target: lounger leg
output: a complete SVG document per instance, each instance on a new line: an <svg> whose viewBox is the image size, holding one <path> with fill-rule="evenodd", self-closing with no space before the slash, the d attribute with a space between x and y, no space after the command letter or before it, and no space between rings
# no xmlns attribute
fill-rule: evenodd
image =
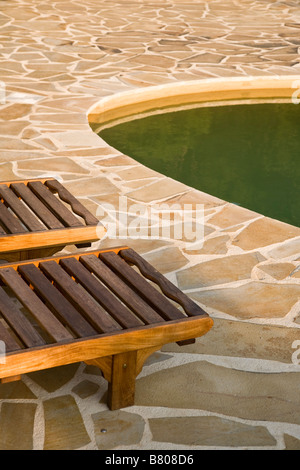
<svg viewBox="0 0 300 470"><path fill-rule="evenodd" d="M112 372L111 381L108 386L108 405L111 410L119 409L125 407L134 405L135 385L136 373L137 351L128 352L117 354L112 357Z"/></svg>

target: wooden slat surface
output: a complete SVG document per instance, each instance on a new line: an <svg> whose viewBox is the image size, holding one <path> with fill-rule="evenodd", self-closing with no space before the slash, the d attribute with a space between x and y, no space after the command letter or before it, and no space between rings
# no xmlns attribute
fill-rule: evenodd
<svg viewBox="0 0 300 470"><path fill-rule="evenodd" d="M189 327L186 323L198 316L200 321L199 332L208 330L211 326L212 322L206 313L134 251L127 248L122 248L23 262L0 267L0 279L4 287L0 287L0 340L6 342L8 350L16 352L38 347L72 344L79 339L86 341L94 337L104 338L111 337L114 342L118 336L130 331L138 333L146 328L155 328L160 325L170 325L170 334L176 330L176 341L192 338ZM148 337L149 347L158 344L160 340ZM186 315L173 303L173 299L186 308ZM149 278L162 288L162 293L149 283ZM133 350L130 344L124 343L124 351ZM148 347L142 342L143 332L139 338L141 348ZM141 274L131 267L132 263L139 267ZM184 334L180 337L179 332L181 323Z"/></svg>
<svg viewBox="0 0 300 470"><path fill-rule="evenodd" d="M97 333L92 327L78 312L59 291L52 284L34 264L27 264L19 267L19 271L26 280L30 282L41 298L48 303L58 316L59 320L67 324L74 333L82 337L94 335Z"/></svg>
<svg viewBox="0 0 300 470"><path fill-rule="evenodd" d="M15 351L21 349L21 347L20 346L12 336L6 327L0 322L0 338L5 344L5 354L6 352Z"/></svg>
<svg viewBox="0 0 300 470"><path fill-rule="evenodd" d="M68 331L53 314L32 290L21 277L11 266L0 270L0 279L11 289L22 304L27 308L40 324L55 341L61 341L67 339L71 339L72 335Z"/></svg>
<svg viewBox="0 0 300 470"><path fill-rule="evenodd" d="M77 284L55 261L48 261L40 263L40 269L50 278L54 281L56 286L63 294L76 308L80 310L83 314L98 332L104 332L115 331L122 328L116 324L102 307L96 303L82 287L83 286Z"/></svg>
<svg viewBox="0 0 300 470"><path fill-rule="evenodd" d="M49 229L57 229L64 228L64 226L53 214L35 195L24 183L14 183L10 186L17 195L22 198L25 202L30 208L41 220Z"/></svg>
<svg viewBox="0 0 300 470"><path fill-rule="evenodd" d="M144 298L159 311L162 316L167 320L174 320L182 318L183 314L163 295L138 273L132 268L118 255L113 252L108 252L106 253L100 253L99 258L105 262L112 269L128 284L140 294Z"/></svg>
<svg viewBox="0 0 300 470"><path fill-rule="evenodd" d="M24 343L28 347L40 346L41 345L46 344L42 337L38 333L34 328L27 318L22 314L13 301L6 293L3 289L0 288L0 312L6 321L16 334Z"/></svg>
<svg viewBox="0 0 300 470"><path fill-rule="evenodd" d="M44 183L52 190L56 190L61 200L65 201L71 205L73 211L80 216L84 218L86 225L97 225L100 221L94 216L74 197L59 181L53 180L49 180Z"/></svg>
<svg viewBox="0 0 300 470"><path fill-rule="evenodd" d="M96 301L100 303L120 325L125 328L135 328L144 324L139 320L122 304L118 301L112 293L95 278L90 273L80 262L73 258L65 258L60 261L61 266L80 283L95 299Z"/></svg>
<svg viewBox="0 0 300 470"><path fill-rule="evenodd" d="M16 233L23 233L27 232L26 228L22 225L18 219L9 211L3 203L0 203L0 221L2 225L6 228L8 232L15 234Z"/></svg>
<svg viewBox="0 0 300 470"><path fill-rule="evenodd" d="M89 255L81 257L81 262L92 272L122 300L129 308L133 310L138 317L146 324L150 324L162 321L162 317L150 306L131 289L111 270L98 258L94 255Z"/></svg>
<svg viewBox="0 0 300 470"><path fill-rule="evenodd" d="M29 182L28 186L35 194L48 208L65 226L70 227L77 227L82 225L82 224L73 213L64 206L52 193L46 186L39 181L34 182Z"/></svg>
<svg viewBox="0 0 300 470"><path fill-rule="evenodd" d="M170 298L174 300L180 304L184 309L187 315L191 316L198 315L207 315L205 311L194 302L178 288L173 284L164 276L160 273L149 263L137 253L133 250L129 248L129 249L119 251L119 255L128 262L136 265L139 269L142 274L147 278L156 282L164 293Z"/></svg>
<svg viewBox="0 0 300 470"><path fill-rule="evenodd" d="M34 231L45 230L46 228L33 214L20 200L16 195L10 188L5 185L0 185L0 197L2 197L7 206L9 206L23 223L30 231Z"/></svg>

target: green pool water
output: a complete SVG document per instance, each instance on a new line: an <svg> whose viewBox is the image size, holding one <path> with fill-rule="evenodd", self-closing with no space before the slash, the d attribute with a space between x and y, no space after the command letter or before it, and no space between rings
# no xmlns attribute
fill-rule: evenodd
<svg viewBox="0 0 300 470"><path fill-rule="evenodd" d="M265 103L204 107L158 114L133 120L104 129L98 134L110 145L150 168L202 191L276 219L298 226L300 219L300 202L298 185L300 177L300 105L281 103Z"/></svg>

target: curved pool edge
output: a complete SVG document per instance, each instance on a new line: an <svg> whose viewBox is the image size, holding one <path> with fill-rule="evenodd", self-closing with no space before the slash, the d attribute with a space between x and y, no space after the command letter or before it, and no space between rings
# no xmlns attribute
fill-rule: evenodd
<svg viewBox="0 0 300 470"><path fill-rule="evenodd" d="M193 81L183 81L176 83L170 83L117 93L103 98L89 108L86 115L90 126L95 132L110 122L113 125L121 121L128 120L155 110L164 110L180 108L185 105L218 103L223 105L230 104L234 101L242 103L254 100L262 101L269 100L294 100L295 105L300 104L300 74L290 76L280 76L268 77L264 76L250 77L239 77L204 79ZM280 224L298 230L300 236L300 229L296 226L268 217L257 212L257 216L276 221ZM188 190L201 191L180 182ZM212 194L204 193L206 196L220 200ZM254 212L244 207L240 208L246 212ZM224 200L223 204L231 204ZM145 166L137 161L140 166Z"/></svg>
<svg viewBox="0 0 300 470"><path fill-rule="evenodd" d="M219 101L224 102L232 100L267 99L289 99L293 102L299 102L300 88L300 75L294 75L290 76L281 76L267 77L263 76L251 77L240 77L204 79L192 81L184 81L130 90L105 97L90 107L87 112L87 117L90 124L101 124L158 109L197 103L210 103Z"/></svg>

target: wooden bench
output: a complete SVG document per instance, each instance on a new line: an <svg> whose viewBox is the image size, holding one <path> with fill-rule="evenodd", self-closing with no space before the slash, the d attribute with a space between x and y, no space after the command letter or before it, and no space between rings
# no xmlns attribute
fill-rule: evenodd
<svg viewBox="0 0 300 470"><path fill-rule="evenodd" d="M22 374L77 362L82 362L98 366L108 382L108 405L111 410L134 405L135 378L140 372L147 357L167 343L177 342L182 345L208 332L213 324L212 319L194 302L133 250L127 247L119 247L110 250L94 251L7 264L0 267L0 339L5 345L5 361L0 362L0 377L3 382L19 379Z"/></svg>
<svg viewBox="0 0 300 470"><path fill-rule="evenodd" d="M26 259L49 256L59 251L69 244L75 244L78 248L90 246L92 241L96 241L103 237L105 229L93 215L57 180L51 179L39 179L12 181L0 183L0 258L9 261L18 261Z"/></svg>

